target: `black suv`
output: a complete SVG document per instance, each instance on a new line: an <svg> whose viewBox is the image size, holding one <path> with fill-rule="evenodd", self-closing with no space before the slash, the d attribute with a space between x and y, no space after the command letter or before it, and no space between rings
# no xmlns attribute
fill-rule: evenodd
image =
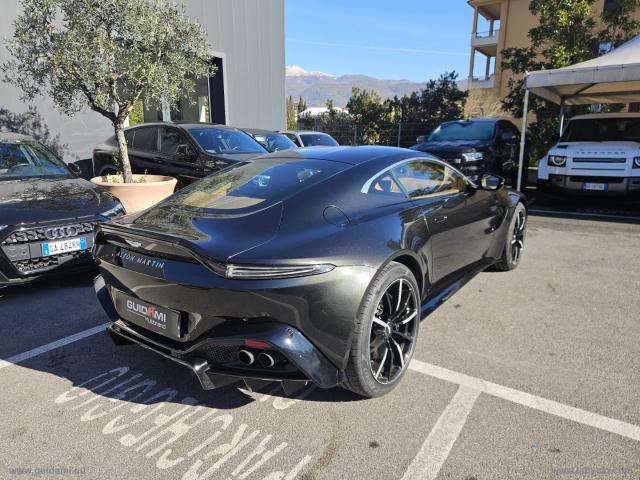
<svg viewBox="0 0 640 480"><path fill-rule="evenodd" d="M410 148L435 155L458 169L473 181L478 180L483 173L493 173L509 179L514 183L517 176L519 150L520 132L514 124L507 120L492 118L476 118L442 123L420 143Z"/></svg>
<svg viewBox="0 0 640 480"><path fill-rule="evenodd" d="M183 186L223 168L268 153L266 149L252 137L241 130L228 126L203 123L148 123L125 129L125 136L129 149L129 156L133 173L166 175L178 178L178 186ZM115 173L119 170L117 163L118 148L116 139L113 135L103 143L96 146L93 152L93 170L95 177Z"/></svg>

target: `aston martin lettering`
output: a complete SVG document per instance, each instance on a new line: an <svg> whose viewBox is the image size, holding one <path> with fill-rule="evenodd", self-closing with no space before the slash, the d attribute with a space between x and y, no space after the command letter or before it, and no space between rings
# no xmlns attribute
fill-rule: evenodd
<svg viewBox="0 0 640 480"><path fill-rule="evenodd" d="M117 255L124 261L122 262L133 263L143 266L150 267L154 269L163 269L165 265L165 261L158 260L150 257L142 256L123 250Z"/></svg>

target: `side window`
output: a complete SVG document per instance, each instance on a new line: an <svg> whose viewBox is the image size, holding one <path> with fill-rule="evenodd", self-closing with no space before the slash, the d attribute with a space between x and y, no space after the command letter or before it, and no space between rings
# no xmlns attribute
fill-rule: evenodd
<svg viewBox="0 0 640 480"><path fill-rule="evenodd" d="M297 137L294 135L290 133L285 133L286 136L291 140L299 147L301 147L300 143Z"/></svg>
<svg viewBox="0 0 640 480"><path fill-rule="evenodd" d="M407 198L401 188L389 172L385 173L373 181L368 191L369 194L381 194L394 195Z"/></svg>
<svg viewBox="0 0 640 480"><path fill-rule="evenodd" d="M125 132L125 138L127 145L131 148L133 145L135 130L130 130Z"/></svg>
<svg viewBox="0 0 640 480"><path fill-rule="evenodd" d="M177 151L178 146L184 144L189 144L186 138L178 129L172 128L162 127L159 129L160 137L160 153L167 155L175 155Z"/></svg>
<svg viewBox="0 0 640 480"><path fill-rule="evenodd" d="M133 147L137 150L149 152L157 152L156 132L157 128L153 127L145 127L145 128L134 129Z"/></svg>
<svg viewBox="0 0 640 480"><path fill-rule="evenodd" d="M461 192L466 188L467 182L463 176L451 168L442 164L426 160L414 160L398 166L391 170L393 175L407 192L411 199L417 199L451 194Z"/></svg>

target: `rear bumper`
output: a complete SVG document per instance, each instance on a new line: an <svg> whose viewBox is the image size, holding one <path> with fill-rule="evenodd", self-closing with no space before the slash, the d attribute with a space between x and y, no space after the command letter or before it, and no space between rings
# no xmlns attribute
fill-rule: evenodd
<svg viewBox="0 0 640 480"><path fill-rule="evenodd" d="M569 193L595 195L640 195L640 177L596 177L569 175L550 174L548 180L539 180L539 186L558 191L563 191ZM607 185L603 191L583 189L584 183L595 183Z"/></svg>
<svg viewBox="0 0 640 480"><path fill-rule="evenodd" d="M132 342L157 353L172 361L187 367L195 374L204 389L214 389L242 379L249 384L253 380L280 381L284 384L310 381L322 388L331 388L343 382L343 372L338 368L308 339L296 327L275 321L237 324L235 328L226 328L219 334L213 332L187 344L181 345L165 341L156 335L121 318L116 311L109 289L102 276L97 276L94 283L97 296L105 311L113 323L107 329L116 343ZM244 343L248 339L269 344L268 351L275 352L283 358L283 365L268 369L257 366L240 365L237 355L238 350L250 348Z"/></svg>

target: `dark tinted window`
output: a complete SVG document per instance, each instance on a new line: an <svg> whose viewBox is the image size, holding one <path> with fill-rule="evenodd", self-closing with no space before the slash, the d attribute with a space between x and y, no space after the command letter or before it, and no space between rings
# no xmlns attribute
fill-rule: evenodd
<svg viewBox="0 0 640 480"><path fill-rule="evenodd" d="M257 141L247 134L238 130L217 128L193 128L188 131L204 151L215 154L227 154L231 155L235 154L254 153L268 153Z"/></svg>
<svg viewBox="0 0 640 480"><path fill-rule="evenodd" d="M562 136L561 141L568 142L591 142L614 141L629 141L640 142L640 118L592 118L588 119L571 120L567 126Z"/></svg>
<svg viewBox="0 0 640 480"><path fill-rule="evenodd" d="M154 152L157 151L156 133L157 129L156 127L146 127L142 128L134 129L133 148L138 150Z"/></svg>
<svg viewBox="0 0 640 480"><path fill-rule="evenodd" d="M283 135L286 135L296 146L301 147L301 146L296 136L290 133L286 133Z"/></svg>
<svg viewBox="0 0 640 480"><path fill-rule="evenodd" d="M496 124L488 122L479 122L461 121L442 124L435 129L428 138L429 141L445 141L468 140L480 140L478 141L490 140L493 136Z"/></svg>
<svg viewBox="0 0 640 480"><path fill-rule="evenodd" d="M282 134L278 133L266 133L264 134L255 134L254 137L258 142L270 152L297 148L296 144L295 144L286 136Z"/></svg>
<svg viewBox="0 0 640 480"><path fill-rule="evenodd" d="M467 183L464 177L453 169L442 164L425 160L414 160L398 166L390 171L407 192L410 198L415 199L456 193L462 191L466 188Z"/></svg>
<svg viewBox="0 0 640 480"><path fill-rule="evenodd" d="M175 155L179 145L188 144L187 140L184 136L179 130L174 128L163 127L159 129L160 139L160 149L161 153L168 155Z"/></svg>
<svg viewBox="0 0 640 480"><path fill-rule="evenodd" d="M65 164L52 153L40 145L33 143L0 143L0 181L4 180L34 177L66 177L71 176L70 172Z"/></svg>
<svg viewBox="0 0 640 480"><path fill-rule="evenodd" d="M132 147L134 138L135 130L129 130L125 132L125 139L129 147ZM113 141L113 144L117 144L115 137L112 137Z"/></svg>
<svg viewBox="0 0 640 480"><path fill-rule="evenodd" d="M297 193L311 185L316 184L345 169L348 165L336 162L304 159L264 159L259 161L247 164L211 175L179 192L167 203L171 205L210 210L222 213L251 211L276 203Z"/></svg>
<svg viewBox="0 0 640 480"><path fill-rule="evenodd" d="M300 137L304 146L338 146L338 144L331 136L324 134L300 134Z"/></svg>

